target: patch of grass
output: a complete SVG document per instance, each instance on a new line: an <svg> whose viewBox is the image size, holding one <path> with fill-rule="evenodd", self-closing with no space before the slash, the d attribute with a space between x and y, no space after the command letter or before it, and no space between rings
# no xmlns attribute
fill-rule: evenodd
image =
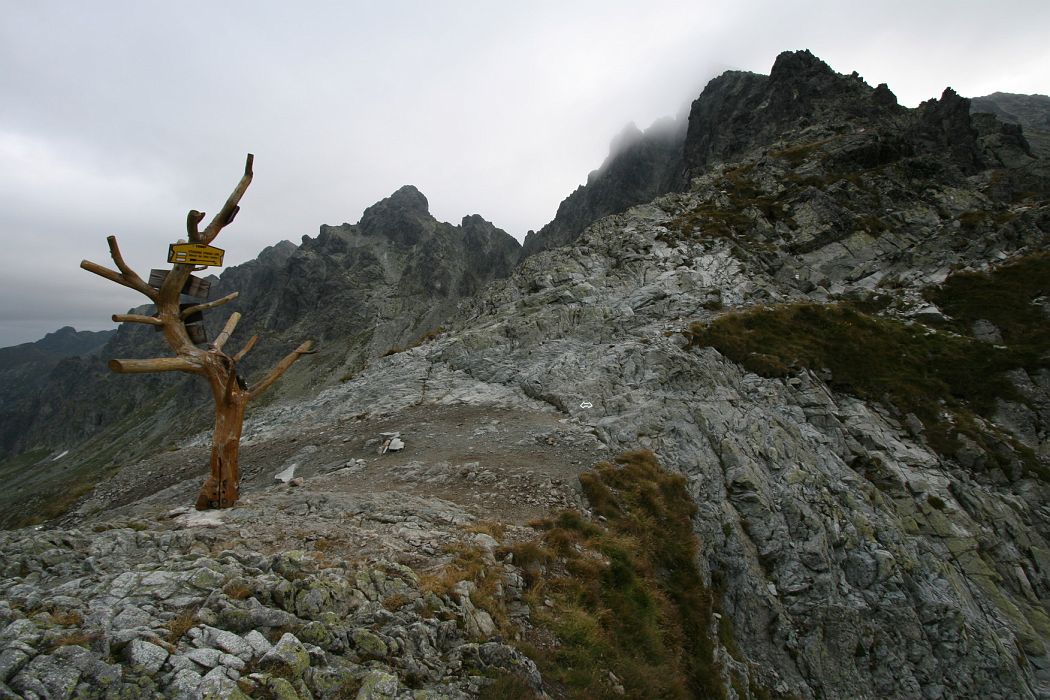
<svg viewBox="0 0 1050 700"><path fill-rule="evenodd" d="M813 142L794 146L777 151L770 152L772 156L785 160L793 167L800 165L823 146L833 140L833 138L826 138Z"/></svg>
<svg viewBox="0 0 1050 700"><path fill-rule="evenodd" d="M447 331L443 326L439 326L424 333L412 343L410 347L414 347L433 341Z"/></svg>
<svg viewBox="0 0 1050 700"><path fill-rule="evenodd" d="M707 324L695 323L690 326L692 346L710 346L748 369L765 377L784 377L803 368L830 370L832 388L869 400L889 404L902 414L914 413L926 426L928 444L943 455L954 455L962 446L959 435L965 435L983 448L993 463L1007 473L1011 471L996 446L1006 438L994 433L976 416L991 417L997 398L1018 400L1018 393L1006 375L1010 371L1037 362L1048 346L994 348L970 338L864 313L850 304L804 304L756 308L722 316ZM1032 452L1014 441L1012 447L1028 472L1045 479L1050 476Z"/></svg>
<svg viewBox="0 0 1050 700"><path fill-rule="evenodd" d="M403 594L397 593L387 597L382 601L384 608L392 612L395 612L409 603L410 599Z"/></svg>
<svg viewBox="0 0 1050 700"><path fill-rule="evenodd" d="M336 544L334 540L323 537L314 541L313 542L313 549L318 552L326 552L331 551Z"/></svg>
<svg viewBox="0 0 1050 700"><path fill-rule="evenodd" d="M478 696L479 700L534 700L537 696L525 680L518 676L509 673L505 673L496 677L494 681L482 689Z"/></svg>
<svg viewBox="0 0 1050 700"><path fill-rule="evenodd" d="M41 463L51 455L52 451L46 448L41 448L24 452L0 462L0 477L6 481L10 480L14 476L23 470L32 468Z"/></svg>
<svg viewBox="0 0 1050 700"><path fill-rule="evenodd" d="M695 562L699 546L690 521L696 509L686 490L684 477L663 471L652 452L642 451L623 454L612 463L604 462L579 477L593 512L606 519L599 525L570 510L536 524L543 532L541 540L508 548L527 573L546 569L545 576L527 575L527 596L534 611L534 623L551 631L559 642L552 648L533 651L545 677L563 689L565 698L657 697L662 698L725 698L726 692L713 656L714 643L705 633L711 622L712 602ZM614 687L613 674L623 688Z"/></svg>
<svg viewBox="0 0 1050 700"><path fill-rule="evenodd" d="M51 643L51 650L57 649L58 647L75 645L89 648L92 643L103 636L100 631L74 630L69 633L56 638Z"/></svg>
<svg viewBox="0 0 1050 700"><path fill-rule="evenodd" d="M166 623L166 627L168 631L167 637L167 641L172 644L177 644L180 639L192 628L197 624L197 614L199 610L199 606L190 606L182 610L173 618Z"/></svg>
<svg viewBox="0 0 1050 700"><path fill-rule="evenodd" d="M948 277L942 285L927 290L925 296L954 320L953 326L958 332L970 334L973 322L982 319L990 321L1000 329L1005 343L1013 348L1026 350L1029 357L1026 366L1033 368L1040 366L1038 358L1050 348L1050 322L1041 308L1033 303L1037 298L1050 296L1050 253L1042 252L1020 258L988 273L974 272L957 272Z"/></svg>
<svg viewBox="0 0 1050 700"><path fill-rule="evenodd" d="M770 224L782 221L794 228L796 223L789 213L786 203L793 190L786 190L775 197L756 185L747 175L753 169L753 165L745 165L726 171L723 183L727 203L707 202L683 213L668 223L669 233L657 235L657 239L674 246L680 237L698 238L702 240L723 238L730 240L742 253L770 251L776 247L762 236L755 233L756 218L760 217Z"/></svg>
<svg viewBox="0 0 1050 700"><path fill-rule="evenodd" d="M63 626L80 626L83 622L83 616L77 611L71 610L52 611L51 616L52 620L55 624Z"/></svg>
<svg viewBox="0 0 1050 700"><path fill-rule="evenodd" d="M480 534L486 534L497 540L503 539L506 532L506 525L497 521L490 521L486 520L473 523L466 528L468 532Z"/></svg>
<svg viewBox="0 0 1050 700"><path fill-rule="evenodd" d="M253 590L244 579L234 579L226 584L223 588L223 592L230 598L234 600L245 600L249 598L253 595Z"/></svg>
<svg viewBox="0 0 1050 700"><path fill-rule="evenodd" d="M443 326L439 326L424 333L406 346L395 345L381 355L384 357L400 353L432 341L447 331Z"/></svg>
<svg viewBox="0 0 1050 700"><path fill-rule="evenodd" d="M476 586L471 595L471 600L474 605L489 613L498 629L509 630L509 620L501 594L502 586L501 567L493 566L488 554L483 549L459 543L452 543L446 550L453 555L451 561L436 571L426 572L420 576L419 587L422 592L445 596L452 594L457 584L462 581L472 581Z"/></svg>

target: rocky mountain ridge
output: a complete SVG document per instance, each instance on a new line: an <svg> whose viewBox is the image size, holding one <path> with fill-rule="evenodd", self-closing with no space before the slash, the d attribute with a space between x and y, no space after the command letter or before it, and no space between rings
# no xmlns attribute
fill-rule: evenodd
<svg viewBox="0 0 1050 700"><path fill-rule="evenodd" d="M100 351L107 341L114 335L116 331L79 331L67 326L47 335L41 340L0 349L0 425L5 426L0 436L0 454L11 454L17 450L17 436L26 429L25 420L35 412L33 406L44 389L47 377L61 361L70 357L90 356Z"/></svg>
<svg viewBox="0 0 1050 700"><path fill-rule="evenodd" d="M659 122L642 134L632 124L625 130L628 146L614 144L604 165L560 204L555 218L538 232L529 234L523 246L523 256L573 242L591 223L608 214L615 214L660 195L686 188L691 178L702 174L710 165L731 161L752 148L774 143L786 132L849 121L859 128L882 128L885 138L871 146L870 159L886 157L885 151L904 146L911 150L942 147L948 137L939 133L938 119L955 120L958 128L951 138L959 144L956 156L968 162L977 160L972 130L998 132L981 134L981 139L1002 138L1013 141L1019 154L1032 155L1029 139L1045 160L1046 121L1050 106L1045 96L1014 96L1003 93L939 106L936 111L918 112L901 107L885 83L872 88L858 75L841 76L808 51L784 52L777 59L768 76L744 71L728 71L712 80L692 104L687 117ZM950 116L950 110L965 104L975 113L993 113L1002 123L1022 125L1027 138L1022 146L1014 130L997 121L967 120L964 115Z"/></svg>
<svg viewBox="0 0 1050 700"><path fill-rule="evenodd" d="M1015 127L972 114L969 102L950 91L912 111L898 106L887 89L834 73L806 51L779 56L772 79L729 74L694 105L694 113L722 115L685 143L705 164L685 188L594 222L571 245L538 252L457 305L443 332L420 345L379 357L347 380L257 409L245 423L246 504L216 516L209 529L170 508L190 501L199 479L192 470L207 435L178 441L173 452L131 463L84 498L61 527L5 535L3 676L16 691L90 697L98 676L135 698L157 693L379 698L508 696L631 697L687 668L678 696L769 697L1044 697L1050 694L1050 478L1050 346L1045 333L1050 287L1050 196L1044 166ZM615 621L650 630L616 599L675 602L663 618L690 620L685 636L634 638ZM660 539L683 542L690 566L644 559ZM403 435L409 454L375 454L377 435ZM683 512L694 536L652 538L647 527L668 529ZM275 485L271 475L295 463L303 478L296 486ZM660 570L683 571L689 588L668 588ZM415 241L411 206L396 246ZM764 115L781 126L773 131L746 114ZM671 477L639 470L657 460ZM580 591L560 576L598 583ZM633 654L617 654L616 639L627 639Z"/></svg>

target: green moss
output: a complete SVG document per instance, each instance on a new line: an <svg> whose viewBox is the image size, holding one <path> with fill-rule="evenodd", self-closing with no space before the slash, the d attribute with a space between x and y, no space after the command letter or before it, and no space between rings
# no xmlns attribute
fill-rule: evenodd
<svg viewBox="0 0 1050 700"><path fill-rule="evenodd" d="M707 325L695 323L690 326L693 346L713 346L723 354L764 377L783 377L802 368L830 370L832 388L866 399L890 404L902 414L913 413L924 423L928 444L942 454L953 455L962 447L959 436L966 435L988 454L992 464L1010 474L1009 459L998 446L1008 442L1029 473L1045 478L1049 475L1030 450L992 429L976 416L991 417L997 398L1018 400L1017 392L1006 376L1009 371L1032 364L1047 347L1044 339L1040 345L993 348L974 339L863 313L849 304L798 304L756 308L722 316ZM1047 333L1042 329L1024 331L1030 335Z"/></svg>

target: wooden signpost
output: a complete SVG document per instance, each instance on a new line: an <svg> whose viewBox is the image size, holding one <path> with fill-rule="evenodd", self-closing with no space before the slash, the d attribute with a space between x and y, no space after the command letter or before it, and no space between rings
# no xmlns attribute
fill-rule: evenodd
<svg viewBox="0 0 1050 700"><path fill-rule="evenodd" d="M252 180L253 155L248 154L244 174L219 213L203 231L198 228L206 214L192 209L186 221L189 242L169 245L170 271L153 270L148 284L124 261L115 236L108 236L107 243L117 271L86 260L81 262L81 268L144 294L156 307L153 315L117 314L112 317L115 322L129 322L150 325L162 331L175 356L146 359L113 359L108 362L110 370L120 373L143 373L177 371L200 375L209 382L215 406L215 419L210 462L210 473L203 485L195 506L200 509L232 507L239 497L239 443L247 403L262 394L301 356L313 352L311 340L306 341L279 362L255 384L249 385L237 374L237 364L254 346L258 337L253 335L235 355L223 352L241 317L239 312L232 313L215 340L204 349L196 346L205 342L201 313L237 299L237 291L212 301L187 304L179 303L182 292L205 299L209 290L191 274L197 265L221 265L223 251L209 245L226 225L231 223L239 210L238 204Z"/></svg>

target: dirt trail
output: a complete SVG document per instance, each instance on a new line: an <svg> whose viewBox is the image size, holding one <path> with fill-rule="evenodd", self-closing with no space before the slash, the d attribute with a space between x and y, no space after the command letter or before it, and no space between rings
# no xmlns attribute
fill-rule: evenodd
<svg viewBox="0 0 1050 700"><path fill-rule="evenodd" d="M591 434L559 413L472 405L420 405L409 407L392 416L346 419L316 427L305 426L293 437L281 437L243 444L241 451L242 498L252 500L297 488L275 483L273 476L295 462L295 475L305 480L300 489L349 496L390 492L450 502L479 519L521 524L559 509L579 506L577 474L610 455ZM157 515L172 508L192 504L207 469L208 449L194 446L160 454L124 469L98 486L92 499L80 510L90 519L127 515ZM380 433L398 432L406 445L402 451L378 454Z"/></svg>

